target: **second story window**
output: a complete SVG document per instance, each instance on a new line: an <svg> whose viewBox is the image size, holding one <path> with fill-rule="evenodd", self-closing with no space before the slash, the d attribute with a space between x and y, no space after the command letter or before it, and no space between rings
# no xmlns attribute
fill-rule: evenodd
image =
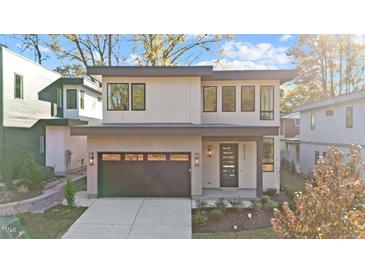
<svg viewBox="0 0 365 274"><path fill-rule="evenodd" d="M235 112L236 110L236 87L234 86L223 86L222 89L222 112Z"/></svg>
<svg viewBox="0 0 365 274"><path fill-rule="evenodd" d="M353 108L352 106L348 106L347 108L346 106L346 128L353 128Z"/></svg>
<svg viewBox="0 0 365 274"><path fill-rule="evenodd" d="M85 92L81 90L80 93L80 109L84 109L85 107Z"/></svg>
<svg viewBox="0 0 365 274"><path fill-rule="evenodd" d="M213 86L211 87L203 87L203 111L206 112L216 112L217 110L217 87Z"/></svg>
<svg viewBox="0 0 365 274"><path fill-rule="evenodd" d="M255 86L242 86L241 89L241 111L244 112L254 112L255 110Z"/></svg>
<svg viewBox="0 0 365 274"><path fill-rule="evenodd" d="M315 113L311 113L310 120L310 129L313 130L315 129L316 117Z"/></svg>
<svg viewBox="0 0 365 274"><path fill-rule="evenodd" d="M24 98L23 89L23 76L18 74L15 74L14 77L14 97L17 98L22 99Z"/></svg>
<svg viewBox="0 0 365 274"><path fill-rule="evenodd" d="M66 97L67 105L67 109L77 109L77 90L75 89L67 89Z"/></svg>
<svg viewBox="0 0 365 274"><path fill-rule="evenodd" d="M114 110L118 111L129 110L129 84L127 83L111 83L107 85L107 109L110 110Z"/></svg>
<svg viewBox="0 0 365 274"><path fill-rule="evenodd" d="M132 110L145 110L145 84L140 84L134 83L132 84L131 85L131 106Z"/></svg>
<svg viewBox="0 0 365 274"><path fill-rule="evenodd" d="M274 120L274 86L261 86L260 89L260 119L263 120Z"/></svg>

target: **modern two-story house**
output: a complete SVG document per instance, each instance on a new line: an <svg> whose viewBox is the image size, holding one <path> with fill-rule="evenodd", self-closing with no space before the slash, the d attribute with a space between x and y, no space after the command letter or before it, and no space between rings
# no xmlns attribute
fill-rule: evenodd
<svg viewBox="0 0 365 274"><path fill-rule="evenodd" d="M71 126L71 136L87 136L88 165L87 170L87 189L89 197L139 196L154 197L202 197L207 190L236 191L252 197L260 196L263 190L269 188L279 188L280 152L279 126L280 122L280 112L279 108L280 94L279 85L294 78L295 70L233 71L213 71L212 66L172 66L170 67L89 67L87 71L89 75L99 79L102 83L103 119L101 124Z"/></svg>
<svg viewBox="0 0 365 274"><path fill-rule="evenodd" d="M58 174L64 174L72 170L86 165L86 138L79 136L70 136L69 126L76 124L86 124L92 121L100 121L102 115L101 90L99 82L81 78L72 79L64 78L58 73L36 63L0 45L0 173L4 166L18 164L27 153L32 153L43 165L53 167Z"/></svg>
<svg viewBox="0 0 365 274"><path fill-rule="evenodd" d="M365 124L363 120L365 116L365 91L359 91L323 100L315 103L304 105L296 109L300 114L300 167L302 172L306 174L312 174L314 165L316 164L320 156L324 156L329 146L341 149L347 156L349 145L355 143L359 143L363 148L365 145ZM365 153L363 149L362 154L365 160Z"/></svg>

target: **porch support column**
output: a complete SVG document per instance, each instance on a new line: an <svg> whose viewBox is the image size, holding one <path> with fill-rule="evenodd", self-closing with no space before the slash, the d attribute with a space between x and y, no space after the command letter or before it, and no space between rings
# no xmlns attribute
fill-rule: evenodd
<svg viewBox="0 0 365 274"><path fill-rule="evenodd" d="M256 144L257 158L256 156L257 162L257 177L256 181L257 183L256 190L256 196L259 197L262 195L263 187L263 177L262 166L263 148L263 137L261 136L257 138Z"/></svg>

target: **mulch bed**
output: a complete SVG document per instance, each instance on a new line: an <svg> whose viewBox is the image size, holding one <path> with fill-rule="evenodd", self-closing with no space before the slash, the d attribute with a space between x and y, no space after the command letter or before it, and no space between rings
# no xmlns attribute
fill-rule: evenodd
<svg viewBox="0 0 365 274"><path fill-rule="evenodd" d="M270 227L271 225L271 219L273 216L273 209L264 209L257 211L250 208L240 209L227 208L224 212L224 216L222 220L218 221L213 220L210 215L210 211L213 209L203 209L208 215L208 220L206 224L202 225L193 225L192 229L193 233L200 232L234 232L248 230L254 230L254 229ZM194 214L198 209L193 209L192 213ZM251 213L252 217L250 219L247 215ZM234 229L234 226L237 226L237 230Z"/></svg>

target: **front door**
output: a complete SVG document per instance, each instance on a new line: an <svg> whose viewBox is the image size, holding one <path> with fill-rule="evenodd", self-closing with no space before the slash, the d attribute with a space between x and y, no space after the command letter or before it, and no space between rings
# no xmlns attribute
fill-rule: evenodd
<svg viewBox="0 0 365 274"><path fill-rule="evenodd" d="M234 143L228 143L226 144L220 144L220 186L223 187L238 187L238 144Z"/></svg>

